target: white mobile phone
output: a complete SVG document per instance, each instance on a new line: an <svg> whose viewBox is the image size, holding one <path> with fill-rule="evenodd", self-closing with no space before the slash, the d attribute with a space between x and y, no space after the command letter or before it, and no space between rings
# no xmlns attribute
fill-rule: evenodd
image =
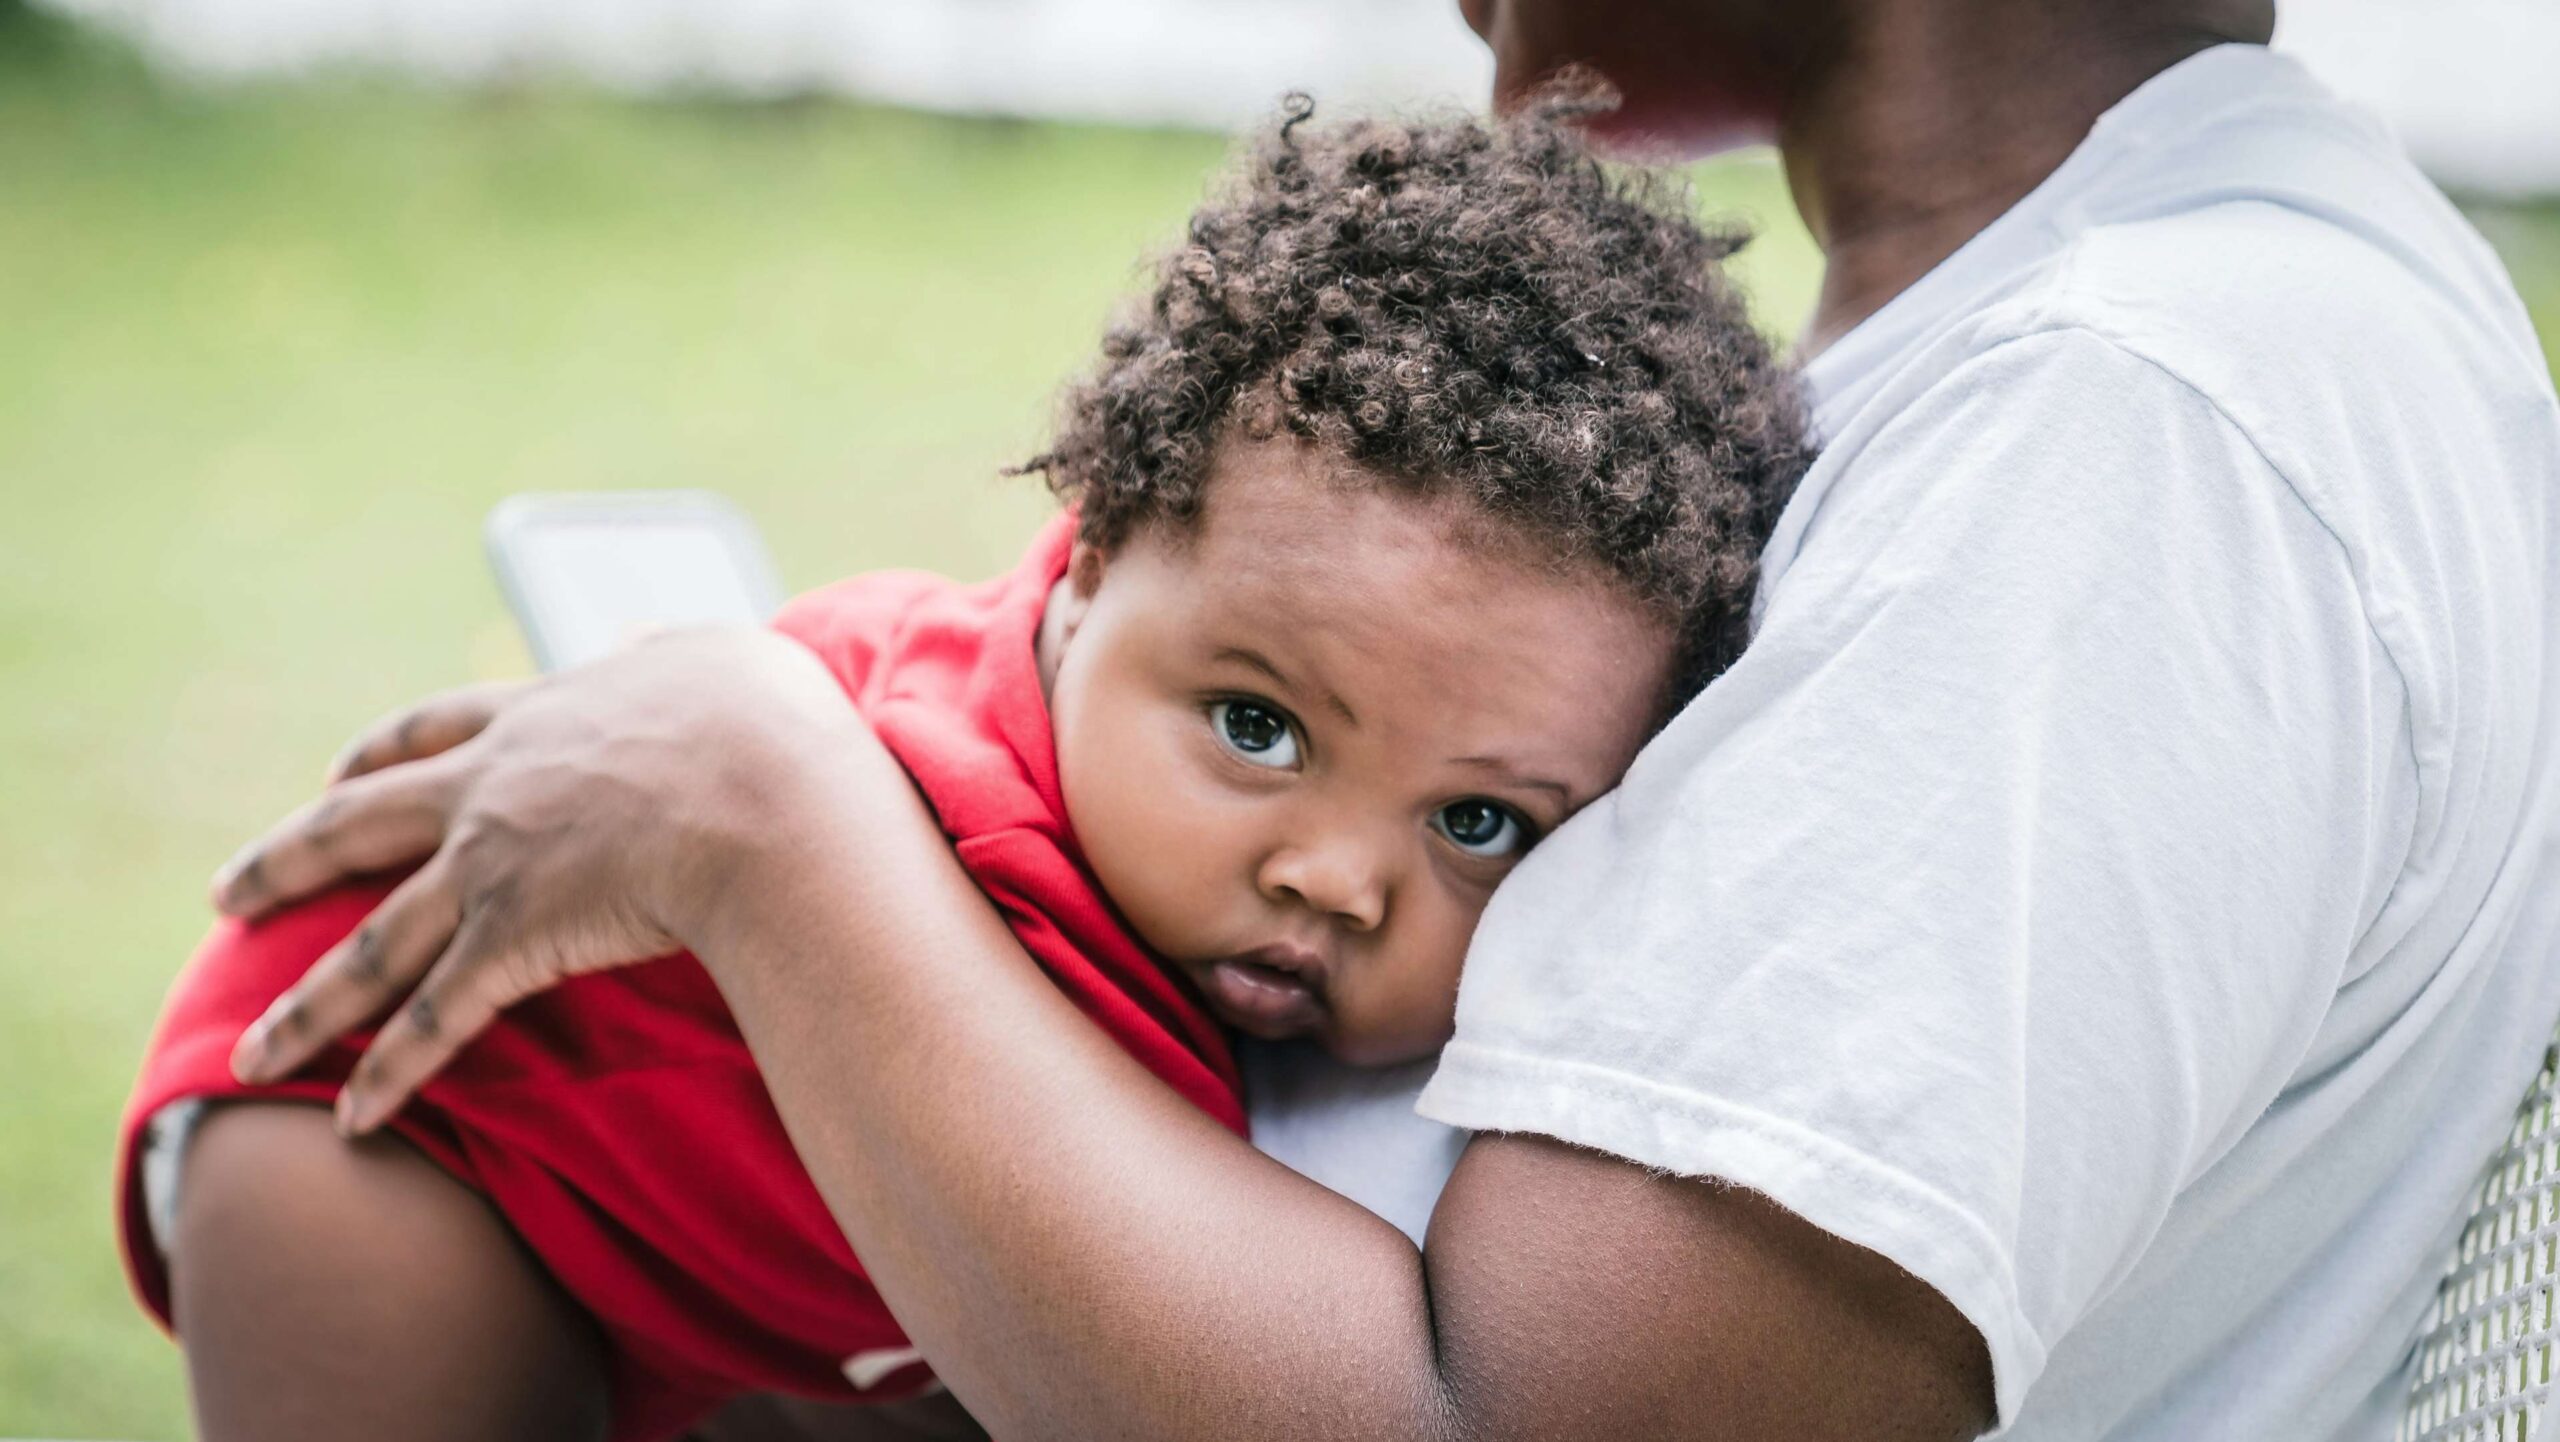
<svg viewBox="0 0 2560 1442"><path fill-rule="evenodd" d="M668 625L765 621L778 609L782 592L754 523L735 504L707 491L531 494L513 496L492 509L484 528L491 563L537 664L546 672L580 664L614 650L640 632Z"/></svg>

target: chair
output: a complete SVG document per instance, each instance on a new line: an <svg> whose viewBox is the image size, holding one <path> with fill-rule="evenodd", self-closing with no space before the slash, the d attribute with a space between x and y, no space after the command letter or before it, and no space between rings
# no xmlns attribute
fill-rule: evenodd
<svg viewBox="0 0 2560 1442"><path fill-rule="evenodd" d="M2553 1414L2555 1353L2560 1353L2560 1316L2555 1316L2555 1287L2560 1285L2560 1044L2554 1044L2517 1115L2506 1141L2489 1163L2419 1343L2417 1375L2395 1438L2401 1442L2560 1442L2560 1417Z"/></svg>

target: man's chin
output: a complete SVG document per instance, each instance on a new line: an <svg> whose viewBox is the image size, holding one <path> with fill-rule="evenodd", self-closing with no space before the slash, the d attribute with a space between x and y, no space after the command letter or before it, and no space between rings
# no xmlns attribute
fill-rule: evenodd
<svg viewBox="0 0 2560 1442"><path fill-rule="evenodd" d="M1773 141L1766 127L1732 114L1719 115L1698 110L1646 104L1640 97L1611 112L1590 117L1580 125L1593 150L1611 160L1650 165L1678 164Z"/></svg>
<svg viewBox="0 0 2560 1442"><path fill-rule="evenodd" d="M1549 94L1587 95L1596 108L1573 122L1596 152L1612 160L1646 164L1678 163L1776 141L1775 100L1754 101L1742 94L1683 75L1642 75L1623 65L1607 70L1577 63L1520 81L1498 72L1493 101L1497 112L1513 113Z"/></svg>

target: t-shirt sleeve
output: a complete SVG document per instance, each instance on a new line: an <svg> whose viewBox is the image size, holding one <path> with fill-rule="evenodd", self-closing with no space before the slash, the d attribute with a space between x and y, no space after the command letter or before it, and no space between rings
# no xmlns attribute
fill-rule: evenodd
<svg viewBox="0 0 2560 1442"><path fill-rule="evenodd" d="M2058 1339L2124 1276L2182 1189L2215 1161L2295 1073L2405 850L2410 802L2402 685L2367 623L2344 552L2287 483L2208 399L2102 337L2062 330L2007 341L1950 371L1858 450L1821 503L1744 659L1655 739L1619 790L1543 842L1494 898L1468 961L1455 1036L1420 1108L1458 1127L1547 1134L1669 1171L1747 1185L1933 1284L1983 1332L2006 1422Z"/></svg>

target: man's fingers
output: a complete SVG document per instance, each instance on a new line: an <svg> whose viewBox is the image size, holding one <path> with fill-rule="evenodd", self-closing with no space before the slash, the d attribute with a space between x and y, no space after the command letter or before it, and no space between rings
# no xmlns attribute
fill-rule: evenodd
<svg viewBox="0 0 2560 1442"><path fill-rule="evenodd" d="M522 992L513 983L497 940L504 928L492 911L473 911L417 989L384 1024L336 1100L336 1126L342 1135L353 1137L371 1132L396 1111Z"/></svg>
<svg viewBox="0 0 2560 1442"><path fill-rule="evenodd" d="M456 778L450 765L422 764L338 783L239 852L216 873L211 894L215 908L227 915L250 916L313 894L358 875L388 869L434 852L444 836Z"/></svg>
<svg viewBox="0 0 2560 1442"><path fill-rule="evenodd" d="M241 1037L230 1060L235 1077L249 1084L268 1083L291 1073L339 1037L381 1013L427 971L454 933L460 908L445 865L431 863L397 887L356 931L321 957L295 986L279 997Z"/></svg>
<svg viewBox="0 0 2560 1442"><path fill-rule="evenodd" d="M399 764L443 753L479 734L515 695L532 683L527 680L480 683L450 690L376 720L361 731L336 757L329 768L328 781L333 784Z"/></svg>

